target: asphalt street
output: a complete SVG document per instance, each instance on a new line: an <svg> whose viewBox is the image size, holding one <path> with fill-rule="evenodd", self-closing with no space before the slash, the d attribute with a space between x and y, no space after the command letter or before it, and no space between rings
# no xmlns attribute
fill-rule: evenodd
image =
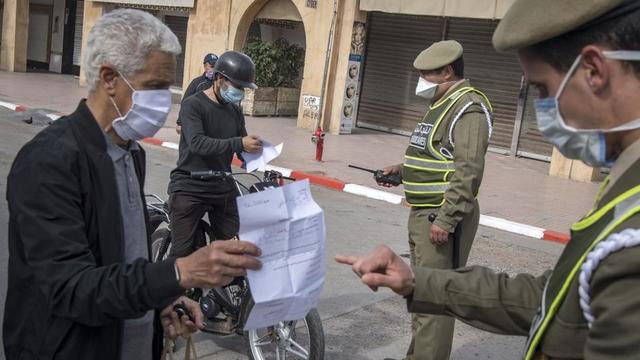
<svg viewBox="0 0 640 360"><path fill-rule="evenodd" d="M372 359L380 360L386 357L402 358L410 338L409 318L403 299L388 291L373 292L361 284L348 268L333 262L334 254L363 254L381 243L386 243L400 253L408 254L406 223L408 212L406 208L313 186L313 198L324 208L327 227L327 275L324 291L318 309L324 324L326 343L326 359ZM527 271L536 274L553 265L562 248L557 245L481 227L471 253L470 264L487 266L493 269L514 274ZM487 333L457 322L452 359L513 359L519 357L525 338L501 336ZM44 127L23 123L24 117L0 107L0 188L3 194L6 188L6 178L13 160L20 147ZM169 173L175 164L177 151L147 145L147 178L146 191L165 197ZM217 337L207 334L197 334L196 345L201 359L246 359L246 350L242 337ZM4 300L7 284L7 233L8 213L4 195L0 208L0 307L4 310ZM3 351L0 347L0 359L4 359ZM32 170L37 177L37 169Z"/></svg>

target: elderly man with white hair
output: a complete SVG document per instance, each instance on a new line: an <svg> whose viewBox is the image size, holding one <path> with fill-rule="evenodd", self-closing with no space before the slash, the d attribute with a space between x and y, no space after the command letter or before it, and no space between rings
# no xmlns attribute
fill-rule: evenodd
<svg viewBox="0 0 640 360"><path fill-rule="evenodd" d="M182 296L186 288L223 286L250 269L260 268L259 251L253 244L240 241L217 242L186 257L155 263L149 262L149 240L143 191L146 155L136 141L153 135L163 125L171 106L169 87L175 80L176 56L182 50L176 37L164 24L150 14L135 10L118 10L101 17L90 32L83 58L89 94L72 114L58 120L22 148L14 162L8 178L7 195L10 216L8 289L4 314L3 340L7 359L95 359L149 360L160 358L163 332L172 337L193 332L202 324L202 315L196 303ZM176 302L184 303L195 317L193 322L185 316L180 320L172 309Z"/></svg>

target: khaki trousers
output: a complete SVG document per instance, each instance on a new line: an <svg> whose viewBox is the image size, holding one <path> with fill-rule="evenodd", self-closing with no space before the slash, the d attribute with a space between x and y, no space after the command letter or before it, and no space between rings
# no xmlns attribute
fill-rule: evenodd
<svg viewBox="0 0 640 360"><path fill-rule="evenodd" d="M446 316L412 314L412 339L406 356L406 360L448 360L451 350L454 327L454 318ZM411 262L412 266L428 267L440 269L452 269L453 246L452 240L441 246L433 245L429 238L431 225L427 217L432 213L437 213L439 208L419 208L415 207L411 209L408 223L408 227ZM458 231L460 239L460 266L465 266L478 228L480 213L479 206L476 199L473 211L458 224Z"/></svg>

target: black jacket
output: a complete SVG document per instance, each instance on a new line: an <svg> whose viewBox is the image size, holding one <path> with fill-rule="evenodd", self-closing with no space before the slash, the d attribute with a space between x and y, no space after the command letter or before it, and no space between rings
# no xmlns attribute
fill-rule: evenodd
<svg viewBox="0 0 640 360"><path fill-rule="evenodd" d="M184 92L182 97L181 102L182 103L188 98L197 93L201 91L207 90L209 88L213 85L213 80L206 77L206 72L201 75L195 78L191 81L187 88ZM177 120L177 125L181 125L183 120L179 117Z"/></svg>
<svg viewBox="0 0 640 360"><path fill-rule="evenodd" d="M149 310L162 308L182 293L176 280L172 261L152 263L140 258L131 265L124 264L123 228L113 163L107 152L104 135L83 100L74 113L57 121L41 132L21 149L12 165L7 184L7 197L9 208L9 254L8 287L4 316L3 338L7 360L22 359L116 359L120 357L123 319L141 317ZM140 184L144 184L145 154L141 149L134 156ZM156 335L154 339L154 358L159 358L162 335L156 315Z"/></svg>
<svg viewBox="0 0 640 360"><path fill-rule="evenodd" d="M206 90L213 85L213 80L206 77L206 72L201 75L195 78L191 81L183 95L181 102L182 102L189 97L201 91Z"/></svg>

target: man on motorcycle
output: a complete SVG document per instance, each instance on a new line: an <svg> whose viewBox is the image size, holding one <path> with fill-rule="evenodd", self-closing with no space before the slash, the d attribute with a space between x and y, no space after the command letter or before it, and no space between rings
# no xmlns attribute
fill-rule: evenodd
<svg viewBox="0 0 640 360"><path fill-rule="evenodd" d="M178 257L187 255L194 251L198 222L207 212L215 239L229 239L238 234L239 222L236 200L237 193L234 183L228 180L206 181L191 178L190 172L208 170L231 172L231 164L234 153L240 156L241 151L252 152L261 151L262 145L258 136L247 135L244 118L237 104L243 99L245 88L255 89L255 65L247 55L233 50L222 54L214 68L214 79L213 86L188 98L182 103L179 117L182 122L182 129L177 166L172 172L168 191L170 196L169 205L173 236L169 257Z"/></svg>

